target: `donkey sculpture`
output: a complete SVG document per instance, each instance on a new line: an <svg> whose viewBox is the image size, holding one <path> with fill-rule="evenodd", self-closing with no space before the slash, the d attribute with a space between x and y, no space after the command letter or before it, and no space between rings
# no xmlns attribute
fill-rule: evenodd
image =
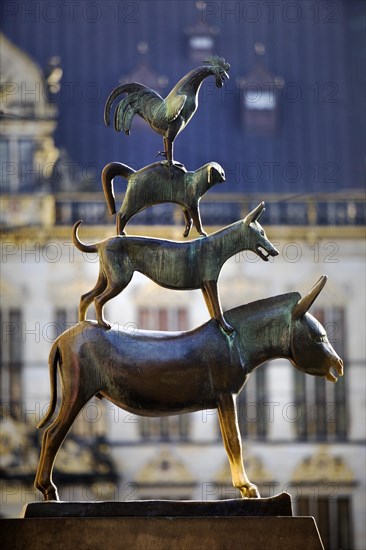
<svg viewBox="0 0 366 550"><path fill-rule="evenodd" d="M213 320L192 331L184 332L167 332L137 331L134 335L118 329L106 330L94 322L85 321L66 331L55 341L50 352L49 363L51 386L51 399L48 411L37 427L42 428L53 416L57 399L56 383L58 366L63 388L63 398L57 417L44 433L35 485L43 494L45 500L58 500L57 489L52 480L52 471L56 455L72 424L86 403L95 395L104 397L129 412L143 416L164 416L217 408L223 440L230 464L233 485L239 489L243 498L259 497L258 489L247 477L243 463L241 439L237 418L236 397L243 388L251 372L266 361L276 358L287 358L297 368L306 373L325 377L334 383L337 379L332 370L343 375L343 363L329 342L325 330L307 311L327 281L324 275L306 297L301 298L297 291L240 306L225 313L235 330L232 336L225 335Z"/></svg>

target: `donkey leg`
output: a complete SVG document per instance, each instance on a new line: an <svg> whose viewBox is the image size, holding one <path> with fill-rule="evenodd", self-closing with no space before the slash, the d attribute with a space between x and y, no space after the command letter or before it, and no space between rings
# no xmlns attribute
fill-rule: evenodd
<svg viewBox="0 0 366 550"><path fill-rule="evenodd" d="M87 400L79 393L71 404L63 399L58 415L54 422L46 429L43 436L41 452L35 480L35 487L42 492L45 500L59 500L57 489L52 479L52 473L55 460L58 451L70 428L79 413L89 398Z"/></svg>
<svg viewBox="0 0 366 550"><path fill-rule="evenodd" d="M217 281L213 280L208 281L204 281L203 285L207 293L208 299L210 301L213 314L209 307L209 310L212 315L218 322L222 328L226 333L231 334L234 330L232 326L225 321L223 314L222 309L218 292ZM207 303L207 298L205 302Z"/></svg>
<svg viewBox="0 0 366 550"><path fill-rule="evenodd" d="M84 321L86 317L87 310L92 302L98 294L102 293L106 287L107 281L101 268L98 277L98 279L94 287L88 292L82 295L80 299L79 308L79 322Z"/></svg>
<svg viewBox="0 0 366 550"><path fill-rule="evenodd" d="M231 394L224 394L219 396L218 405L219 422L224 444L228 457L230 465L233 485L240 490L242 498L256 498L260 497L257 487L249 481L245 471L243 462L241 438L238 422L235 397Z"/></svg>

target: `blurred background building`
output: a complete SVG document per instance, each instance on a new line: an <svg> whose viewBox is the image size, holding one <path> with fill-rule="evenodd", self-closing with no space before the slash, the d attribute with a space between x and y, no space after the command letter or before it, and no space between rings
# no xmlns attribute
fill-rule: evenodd
<svg viewBox="0 0 366 550"><path fill-rule="evenodd" d="M332 343L345 362L345 375L336 385L296 372L288 362L277 360L255 371L240 398L240 420L248 475L266 497L287 489L293 496L295 514L315 515L327 549L363 549L365 545L365 240L365 3L361 1L231 2L163 1L2 2L1 69L1 241L2 263L1 294L1 515L16 516L24 503L41 498L32 488L41 438L34 426L46 410L49 398L47 355L55 336L76 322L79 296L94 285L98 269L97 257L80 254L71 243L71 224L82 218L81 238L93 242L115 234L114 220L109 214L101 191L100 174L106 163L117 160L137 169L153 162L163 142L143 120L134 120L130 137L103 126L103 108L106 97L119 82L139 81L166 95L182 75L213 53L225 57L231 64L230 79L220 91L209 78L201 86L199 110L175 143L175 157L191 171L214 159L226 169L226 183L210 190L201 203L202 224L208 233L239 219L262 200L267 202L262 222L281 255L266 264L249 253L237 255L226 263L218 283L224 309L287 291L307 292L323 272L330 278L312 311L326 328ZM64 500L168 498L206 499L235 498L215 411L158 419L144 419L132 416L104 401L90 401L75 424L57 458L56 479ZM106 307L106 318L132 332L141 328L180 330L190 329L209 319L200 291L175 292L162 289L137 273L128 288ZM129 222L128 233L183 239L183 215L178 207L163 205L145 210ZM126 182L118 179L117 199L122 200Z"/></svg>

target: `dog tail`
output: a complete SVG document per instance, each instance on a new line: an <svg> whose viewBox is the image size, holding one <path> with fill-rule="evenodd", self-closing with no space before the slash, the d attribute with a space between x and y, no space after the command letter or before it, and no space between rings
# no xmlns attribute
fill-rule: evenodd
<svg viewBox="0 0 366 550"><path fill-rule="evenodd" d="M84 252L93 253L97 252L97 248L96 245L87 245L78 239L78 228L82 222L82 220L78 220L74 225L72 229L72 236L74 245L81 251Z"/></svg>
<svg viewBox="0 0 366 550"><path fill-rule="evenodd" d="M53 345L50 352L49 357L49 371L50 377L51 399L47 411L43 418L40 421L37 426L38 429L42 428L52 417L54 413L56 407L57 399L57 364L59 360L59 355L58 340L56 340Z"/></svg>
<svg viewBox="0 0 366 550"><path fill-rule="evenodd" d="M102 183L104 194L108 207L110 214L115 214L116 211L115 206L115 198L113 182L114 177L121 176L127 179L131 175L136 171L128 166L118 162L111 162L105 166L102 172Z"/></svg>

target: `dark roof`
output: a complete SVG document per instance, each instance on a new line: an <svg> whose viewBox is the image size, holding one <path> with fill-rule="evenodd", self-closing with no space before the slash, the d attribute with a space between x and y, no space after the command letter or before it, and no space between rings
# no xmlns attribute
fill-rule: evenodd
<svg viewBox="0 0 366 550"><path fill-rule="evenodd" d="M228 174L224 192L270 192L309 193L361 188L364 184L365 121L365 67L363 34L365 29L365 2L279 2L270 10L267 2L209 2L204 16L208 23L219 27L215 53L226 58L231 64L230 79L221 90L203 85L201 92L199 109L187 127L175 141L175 158L192 170L211 160L220 162ZM84 170L96 165L99 172L109 161L121 161L137 169L154 161L154 156L162 147L162 139L147 126L132 125L131 135L118 134L103 124L103 107L106 98L121 76L133 72L142 59L136 48L138 41L147 41L150 50L145 57L155 72L169 76L168 92L177 80L197 64L188 58L184 30L200 17L193 1L162 0L131 2L89 2L65 3L60 0L51 2L15 2L14 9L6 2L2 8L8 10L3 19L3 30L15 44L25 50L44 68L52 55L61 56L64 73L62 80L63 86L59 99L60 117L56 138L57 145L65 148ZM267 47L263 61L270 72L283 78L285 86L282 92L279 131L275 137L246 136L240 123L240 94L235 79L249 74L257 62L253 44L261 41ZM99 179L94 188L101 190ZM235 5L236 13L227 11ZM292 100L296 92L299 99Z"/></svg>

